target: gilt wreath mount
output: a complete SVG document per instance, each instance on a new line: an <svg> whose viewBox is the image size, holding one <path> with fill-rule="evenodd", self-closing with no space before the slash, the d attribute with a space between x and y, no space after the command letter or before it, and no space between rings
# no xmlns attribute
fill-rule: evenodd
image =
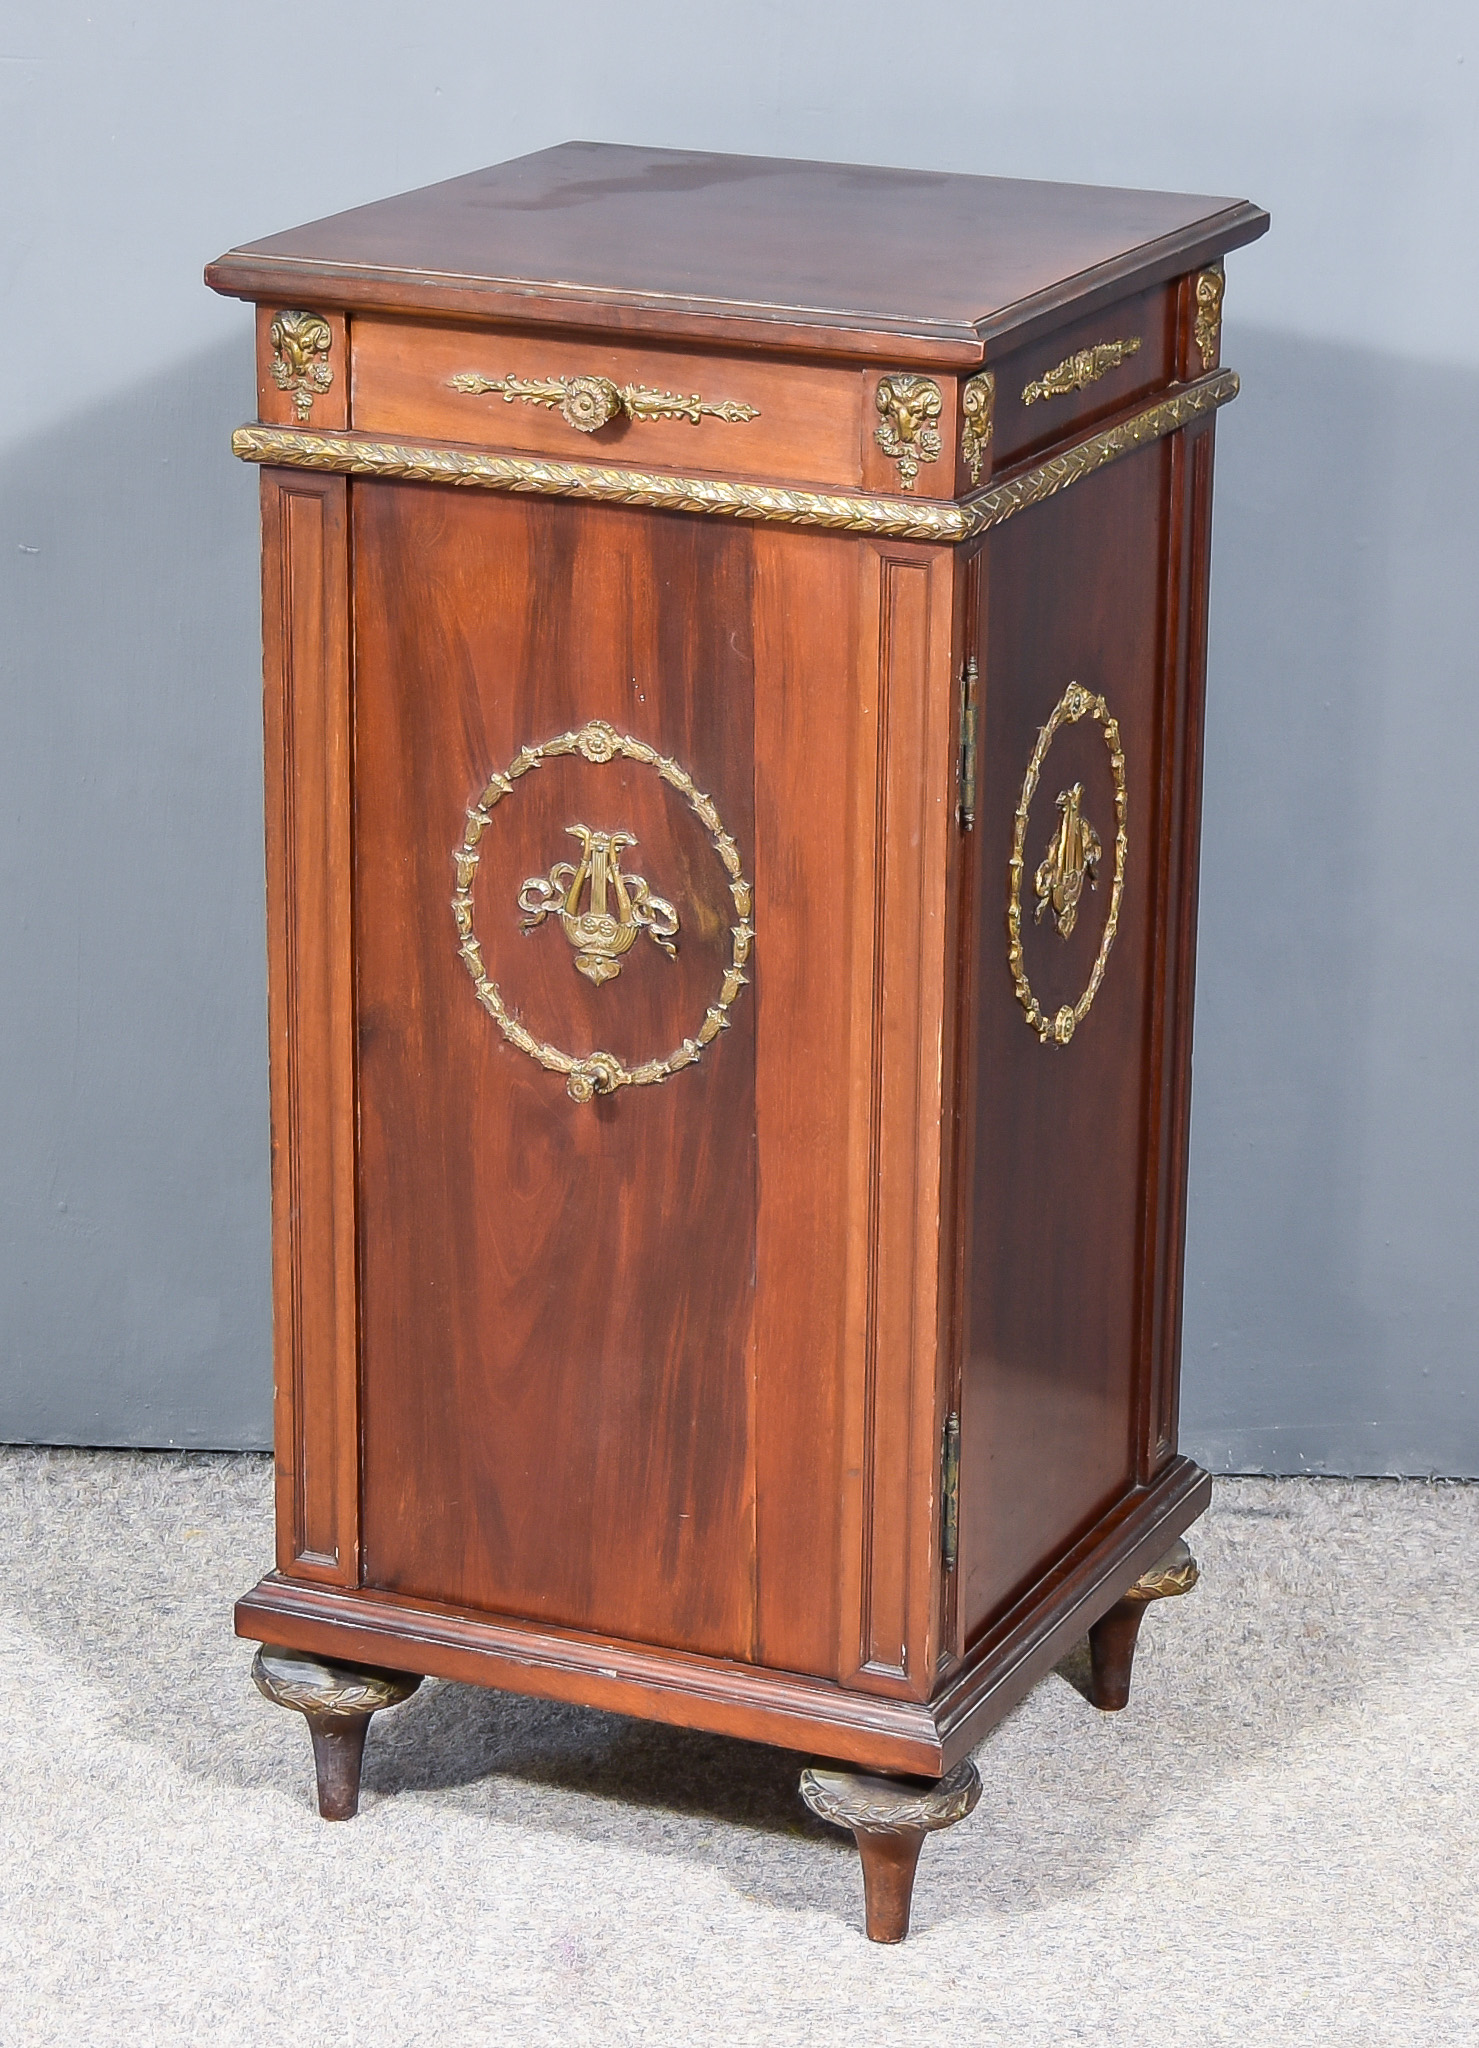
<svg viewBox="0 0 1479 2048"><path fill-rule="evenodd" d="M1014 816L1007 917L1008 967L1027 1022L1043 1045L1067 1046L1087 1015L1101 985L1119 923L1128 853L1126 764L1119 727L1103 696L1071 681L1037 737ZM1060 729L1087 716L1100 726L1109 757L1114 796L1114 867L1104 928L1086 987L1076 1003L1061 1005L1052 1015L1042 1010L1026 972L1022 935L1022 886L1029 815L1049 748ZM1082 820L1080 784L1058 796L1059 823L1045 857L1034 876L1038 919L1051 908L1061 938L1071 938L1084 879L1095 885L1101 852L1097 836ZM1073 876L1070 890L1062 885Z"/></svg>
<svg viewBox="0 0 1479 2048"><path fill-rule="evenodd" d="M454 855L457 884L452 903L458 950L480 1001L509 1043L544 1068L564 1075L569 1096L581 1103L626 1087L658 1084L693 1063L730 1023L729 1010L749 978L744 971L751 958L755 936L752 887L743 872L739 851L709 795L699 790L685 769L647 742L622 732L603 720L596 719L535 745L525 745L503 771L495 771L467 813L463 838ZM630 1067L607 1050L572 1053L537 1037L508 1005L495 981L488 975L475 925L472 889L482 853L482 843L498 805L512 797L522 779L549 759L574 755L597 767L623 758L651 768L685 801L707 830L714 851L725 872L737 920L730 927L730 957L717 994L696 1031L671 1052Z"/></svg>

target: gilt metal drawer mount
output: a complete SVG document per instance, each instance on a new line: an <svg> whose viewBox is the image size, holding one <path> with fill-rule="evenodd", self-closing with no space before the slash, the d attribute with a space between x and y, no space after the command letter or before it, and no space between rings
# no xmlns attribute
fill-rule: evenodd
<svg viewBox="0 0 1479 2048"><path fill-rule="evenodd" d="M602 375L583 375L572 378L527 378L512 375L491 379L475 373L461 373L450 379L453 388L464 393L498 395L507 403L518 401L559 411L566 423L579 432L594 433L621 417L640 423L676 418L698 425L704 417L740 424L759 417L759 409L731 400L711 404L696 394L684 396L634 384L619 386Z"/></svg>

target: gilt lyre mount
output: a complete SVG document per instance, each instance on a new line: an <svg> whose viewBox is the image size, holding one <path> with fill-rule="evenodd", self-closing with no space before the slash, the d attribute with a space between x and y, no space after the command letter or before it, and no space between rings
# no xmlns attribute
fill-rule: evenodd
<svg viewBox="0 0 1479 2048"><path fill-rule="evenodd" d="M1012 851L1009 863L1008 963L1017 996L1041 1044L1066 1046L1088 1013L1101 984L1118 925L1123 893L1128 844L1125 759L1117 720L1109 713L1104 697L1071 682L1039 733L1015 812ZM1024 962L1021 892L1030 809L1048 752L1060 728L1088 716L1100 725L1109 757L1114 793L1114 869L1104 928L1086 987L1076 1004L1062 1006L1051 1016L1043 1011L1031 987ZM1058 822L1034 877L1037 923L1051 910L1059 936L1067 942L1074 932L1086 882L1096 889L1103 850L1097 833L1082 813L1083 786L1077 782L1057 795Z"/></svg>
<svg viewBox="0 0 1479 2048"><path fill-rule="evenodd" d="M622 957L644 929L663 953L675 958L680 918L672 903L653 895L644 877L624 874L620 863L624 849L638 844L633 834L624 831L604 832L577 823L566 831L582 843L579 863L557 862L546 877L528 877L517 894L526 933L534 930L555 913L575 953L574 967L597 986L620 975ZM587 885L590 892L588 908L580 908Z"/></svg>
<svg viewBox="0 0 1479 2048"><path fill-rule="evenodd" d="M462 841L454 856L457 884L452 903L459 952L481 1002L507 1041L547 1070L564 1074L568 1094L580 1103L625 1087L657 1084L693 1063L729 1024L729 1009L745 984L754 941L753 895L735 843L724 827L713 801L680 765L654 747L597 719L522 750L503 771L495 772L468 811ZM730 956L718 992L695 1032L672 1051L629 1068L609 1051L570 1052L537 1037L507 1004L496 982L488 975L474 921L473 886L496 807L514 794L521 780L551 758L573 755L596 767L622 758L650 768L685 801L706 829L726 877L735 915L730 931ZM546 876L527 877L516 893L527 932L555 913L576 952L575 967L598 987L620 974L621 959L644 930L668 957L675 957L680 918L674 904L654 895L643 877L622 872L621 855L636 842L632 834L577 825L566 828L582 844L579 862L557 862Z"/></svg>

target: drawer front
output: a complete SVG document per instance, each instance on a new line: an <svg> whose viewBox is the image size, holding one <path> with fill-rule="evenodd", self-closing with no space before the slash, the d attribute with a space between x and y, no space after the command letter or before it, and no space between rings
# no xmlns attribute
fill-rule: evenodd
<svg viewBox="0 0 1479 2048"><path fill-rule="evenodd" d="M612 346L593 340L478 327L439 327L356 315L350 323L351 423L356 430L397 437L466 443L584 463L857 488L863 482L871 393L862 370L797 365L770 359Z"/></svg>
<svg viewBox="0 0 1479 2048"><path fill-rule="evenodd" d="M990 467L996 473L1089 431L1098 421L1163 388L1176 376L1176 283L1139 293L1063 327L988 364L995 377L995 412ZM958 487L972 488L968 472Z"/></svg>

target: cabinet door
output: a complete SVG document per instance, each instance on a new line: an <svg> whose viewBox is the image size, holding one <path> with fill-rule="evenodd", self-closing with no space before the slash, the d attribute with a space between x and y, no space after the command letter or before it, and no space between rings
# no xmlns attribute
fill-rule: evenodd
<svg viewBox="0 0 1479 2048"><path fill-rule="evenodd" d="M363 1582L392 1592L920 1695L934 1672L941 1036L954 759L950 741L952 566L948 552L666 515L378 483L352 486Z"/></svg>
<svg viewBox="0 0 1479 2048"><path fill-rule="evenodd" d="M412 1595L727 1656L750 1656L754 1629L754 1527L750 1405L756 1209L755 996L742 981L755 834L748 533L711 522L379 484L354 487L356 950L359 1055L364 1581ZM598 1054L618 1064L561 1071L561 1059Z"/></svg>

